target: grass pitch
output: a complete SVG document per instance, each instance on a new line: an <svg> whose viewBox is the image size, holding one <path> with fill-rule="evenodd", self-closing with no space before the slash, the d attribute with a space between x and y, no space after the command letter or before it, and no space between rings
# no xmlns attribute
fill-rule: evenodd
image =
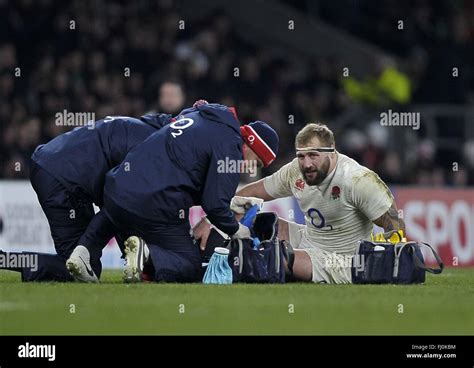
<svg viewBox="0 0 474 368"><path fill-rule="evenodd" d="M21 283L19 273L0 271L0 335L101 335L118 334L123 335L194 334L267 334L362 335L366 334L387 335L411 334L420 335L474 335L474 269L455 269L451 268L436 276L428 274L426 285L319 285L311 284L257 285L149 284L122 285L120 271L105 271L102 277L102 283L98 285L70 283Z"/></svg>

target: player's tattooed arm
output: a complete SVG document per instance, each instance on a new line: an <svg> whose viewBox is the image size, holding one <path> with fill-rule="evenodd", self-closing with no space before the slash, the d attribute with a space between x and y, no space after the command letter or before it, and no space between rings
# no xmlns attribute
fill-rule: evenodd
<svg viewBox="0 0 474 368"><path fill-rule="evenodd" d="M405 229L405 225L404 221L400 217L398 213L398 209L394 201L391 206L386 213L374 221L376 225L383 228L386 233L393 230L403 230L404 233L406 233Z"/></svg>

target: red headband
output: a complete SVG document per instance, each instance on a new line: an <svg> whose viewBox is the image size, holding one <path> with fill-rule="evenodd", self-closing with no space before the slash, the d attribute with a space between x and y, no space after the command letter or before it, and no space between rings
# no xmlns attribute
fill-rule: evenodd
<svg viewBox="0 0 474 368"><path fill-rule="evenodd" d="M245 142L256 154L263 162L265 168L269 165L275 160L276 156L272 150L265 142L256 132L253 128L248 125L240 126L241 137L242 136Z"/></svg>

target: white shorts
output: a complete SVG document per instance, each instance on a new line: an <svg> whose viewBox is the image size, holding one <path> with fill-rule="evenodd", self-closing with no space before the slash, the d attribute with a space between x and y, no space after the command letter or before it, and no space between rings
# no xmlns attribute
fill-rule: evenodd
<svg viewBox="0 0 474 368"><path fill-rule="evenodd" d="M289 242L294 249L300 249L306 252L310 257L312 265L312 281L315 283L320 283L343 284L352 283L351 268L351 263L352 255L337 254L333 252L329 252L320 248L309 240L306 235L306 225L290 222L288 223L289 231Z"/></svg>

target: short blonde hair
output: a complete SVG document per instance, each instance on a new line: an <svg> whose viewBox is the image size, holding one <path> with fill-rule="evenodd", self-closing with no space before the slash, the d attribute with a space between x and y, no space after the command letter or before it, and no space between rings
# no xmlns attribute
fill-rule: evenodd
<svg viewBox="0 0 474 368"><path fill-rule="evenodd" d="M312 139L316 137L324 147L331 147L335 145L335 141L333 132L325 124L317 123L309 123L298 132L296 136L295 143L295 147L300 147L309 143Z"/></svg>

